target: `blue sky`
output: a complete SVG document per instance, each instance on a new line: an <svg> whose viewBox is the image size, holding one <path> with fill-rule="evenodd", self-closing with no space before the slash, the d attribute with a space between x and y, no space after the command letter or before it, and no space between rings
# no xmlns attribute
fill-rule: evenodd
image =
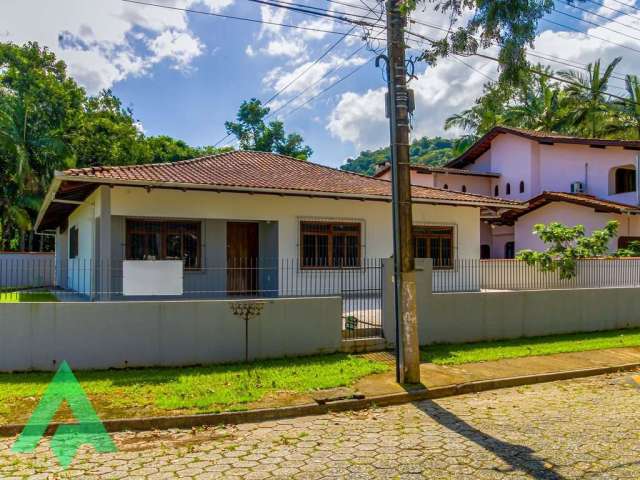
<svg viewBox="0 0 640 480"><path fill-rule="evenodd" d="M241 101L254 97L266 100L301 72L309 70L271 103L275 109L297 95L301 95L281 111L287 130L299 132L314 150L313 161L336 167L363 149L384 146L388 141L388 129L384 113L384 84L380 71L367 61L374 54L366 48L349 57L363 43L359 38L347 37L312 69L310 65L340 36L276 27L125 3L118 0L4 0L0 29L0 40L21 43L32 39L48 46L68 63L70 72L90 93L109 87L130 107L148 135L167 134L196 145L213 144L224 137L224 120L233 119ZM600 0L577 3L601 17L558 3L557 9L598 25L588 24L555 12L547 18L568 25L563 27L542 22L534 51L583 65L602 57L605 62L622 55L621 73L636 73L640 64L640 42L633 38L640 27L640 14L633 0ZM475 57L463 60L474 69L453 58L443 61L433 68L417 66L418 79L411 83L417 95L413 136L458 134L442 130L445 117L472 105L488 78L497 76L495 64ZM155 0L164 5L346 32L349 27L333 21L262 6L246 0ZM375 0L340 0L356 6L339 5L325 0L298 0L303 4L364 15L363 5L379 10ZM445 26L448 19L427 8L412 15L419 22ZM291 115L290 111L359 66L358 72ZM412 23L410 29L433 38L443 34L434 28ZM548 61L553 68L567 68ZM624 83L616 79L615 90ZM331 69L333 73L321 79Z"/></svg>

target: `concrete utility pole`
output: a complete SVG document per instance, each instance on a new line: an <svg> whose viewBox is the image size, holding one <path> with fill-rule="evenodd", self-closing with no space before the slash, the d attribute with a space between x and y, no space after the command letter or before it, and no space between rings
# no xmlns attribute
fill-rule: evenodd
<svg viewBox="0 0 640 480"><path fill-rule="evenodd" d="M407 89L404 32L406 24L406 15L400 11L401 2L397 0L388 0L387 5L388 107L390 122L393 195L394 263L396 330L396 338L398 357L397 382L402 383L420 383L420 361L416 306L415 260L414 260L409 147L409 93Z"/></svg>

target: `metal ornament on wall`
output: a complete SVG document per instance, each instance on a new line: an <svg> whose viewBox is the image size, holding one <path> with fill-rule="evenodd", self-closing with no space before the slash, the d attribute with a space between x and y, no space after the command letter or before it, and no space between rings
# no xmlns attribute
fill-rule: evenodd
<svg viewBox="0 0 640 480"><path fill-rule="evenodd" d="M230 309L234 315L244 320L245 324L245 362L249 363L249 351L248 347L249 329L249 321L260 316L264 308L266 302L256 301L246 301L244 302L234 302L230 304Z"/></svg>

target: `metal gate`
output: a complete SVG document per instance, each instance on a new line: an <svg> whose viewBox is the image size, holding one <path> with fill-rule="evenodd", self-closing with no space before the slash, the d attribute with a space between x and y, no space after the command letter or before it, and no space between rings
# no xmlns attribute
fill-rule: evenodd
<svg viewBox="0 0 640 480"><path fill-rule="evenodd" d="M342 335L343 339L383 338L382 317L383 272L382 259L363 259L361 267L341 270L341 289L340 293L342 298Z"/></svg>

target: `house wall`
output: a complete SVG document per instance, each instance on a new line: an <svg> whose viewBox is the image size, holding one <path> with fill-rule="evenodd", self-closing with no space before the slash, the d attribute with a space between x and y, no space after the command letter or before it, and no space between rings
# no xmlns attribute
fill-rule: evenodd
<svg viewBox="0 0 640 480"><path fill-rule="evenodd" d="M547 145L512 134L501 134L493 140L491 149L466 168L469 170L501 173L501 178L492 180L492 186L499 185L500 197L519 200L527 200L545 191L570 192L572 182L579 181L585 183L587 189L586 193L624 203L636 203L636 193L614 194L613 169L624 166L635 169L637 152L617 147L592 148L587 145L556 144ZM519 194L519 181L525 181L525 194ZM511 196L506 195L506 183L511 183Z"/></svg>
<svg viewBox="0 0 640 480"><path fill-rule="evenodd" d="M59 227L56 231L55 244L55 285L61 288L67 288L68 280L68 228L62 233Z"/></svg>
<svg viewBox="0 0 640 480"><path fill-rule="evenodd" d="M532 197L531 190L533 182L533 173L535 160L533 142L518 136L506 134L497 136L492 143L490 169L494 172L500 173L502 177L492 179L491 186L491 194L493 194L495 185L499 188L499 197L507 199L524 201ZM519 185L522 180L525 184L525 193L519 193ZM511 185L511 193L507 195L507 184Z"/></svg>
<svg viewBox="0 0 640 480"><path fill-rule="evenodd" d="M62 361L67 361L74 370L164 366L183 366L244 361L245 355L245 322L232 313L230 300L207 301L137 302L77 302L0 304L0 371L56 370ZM341 347L341 300L338 296L321 298L275 299L265 302L261 315L250 320L248 331L248 351L250 359L273 358L336 352Z"/></svg>
<svg viewBox="0 0 640 480"><path fill-rule="evenodd" d="M213 294L224 295L226 291L227 273L225 269L227 265L227 220L213 219L201 220L201 239L202 269L197 271L185 270L183 279L185 292L191 292L192 297L200 293L209 297ZM278 271L278 227L277 222L259 222L259 229L260 281L259 285L262 290L270 292L277 291ZM111 291L117 293L122 292L122 262L126 257L126 216L114 215L112 219L112 283Z"/></svg>
<svg viewBox="0 0 640 480"><path fill-rule="evenodd" d="M591 234L594 230L603 228L608 221L615 220L619 222L619 236L640 236L640 219L634 216L632 217L610 213L599 213L590 208L563 202L554 202L535 210L519 218L515 225L515 242L517 251L524 249L542 250L546 247L538 237L532 234L535 224L547 224L553 222L559 222L567 226L584 225L587 235ZM610 250L614 252L617 248L617 237L610 242Z"/></svg>
<svg viewBox="0 0 640 480"><path fill-rule="evenodd" d="M143 188L113 188L111 203L112 215L126 217L138 217L250 221L272 222L277 231L272 233L270 245L278 244L277 255L281 258L299 258L299 221L305 219L329 219L359 221L363 222L363 257L376 258L389 257L392 253L391 203L387 202L299 197L235 193L221 193L154 189L148 194ZM452 225L456 227L455 255L460 258L479 258L480 222L479 209L474 207L414 204L413 209L414 224L419 225ZM226 250L217 249L220 255L226 255Z"/></svg>
<svg viewBox="0 0 640 480"><path fill-rule="evenodd" d="M434 186L438 188L443 188L446 184L449 190L462 191L462 185L466 186L468 193L471 193L490 196L492 179L489 177L482 177L467 175L461 175L449 173L434 173Z"/></svg>
<svg viewBox="0 0 640 480"><path fill-rule="evenodd" d="M466 186L468 193L478 194L487 196L491 195L491 177L482 177L467 175L461 175L453 173L442 173L438 172L432 173L425 173L411 170L411 184L428 187L443 188L446 184L449 190L458 191L462 191L462 185ZM390 180L392 172L388 171L379 178Z"/></svg>
<svg viewBox="0 0 640 480"><path fill-rule="evenodd" d="M492 258L497 259L505 259L505 249L508 242L515 242L514 228L510 226L495 226L491 227L492 241Z"/></svg>
<svg viewBox="0 0 640 480"><path fill-rule="evenodd" d="M615 167L624 166L634 167L637 152L615 147L608 147L604 149L594 148L584 145L574 145L556 144L554 145L540 145L540 161L542 189L549 191L557 191L566 192L570 191L571 182L578 181L586 182L587 193L603 198L635 204L635 194L630 194L615 195L610 180L611 169ZM587 174L585 177L585 165L588 165Z"/></svg>
<svg viewBox="0 0 640 480"><path fill-rule="evenodd" d="M228 221L250 221L259 223L260 273L260 287L264 295L298 295L319 294L316 271L300 270L295 262L289 261L284 272L282 260L299 258L300 239L299 222L306 219L322 220L357 221L362 224L362 258L380 258L392 256L391 203L387 202L327 199L270 195L153 189L149 192L140 188L115 187L108 190L111 216L108 224L96 220L96 212L100 212L100 198L95 193L69 217L69 228L77 224L79 231L79 258L68 261L67 288L89 295L98 288L111 297L122 292L122 261L125 257L126 239L126 218L175 219L202 221L202 270L184 273L184 291L192 297L200 294L209 297L217 292L224 296L226 290L226 226ZM475 207L415 204L413 211L415 225L445 225L454 227L454 258L480 258L480 209ZM97 244L100 225L111 231L110 266L99 258ZM320 293L332 294L344 287L341 272L323 272L324 281L335 288ZM97 286L96 279L103 274L106 267L112 270L103 281L111 284L107 287ZM288 290L283 289L285 272L288 279ZM367 278L372 276L363 270L360 274ZM314 285L315 291L309 292L308 285Z"/></svg>
<svg viewBox="0 0 640 480"><path fill-rule="evenodd" d="M96 191L86 199L86 201L72 212L68 219L67 240L67 252L69 252L69 233L73 227L78 227L78 256L73 259L69 258L67 264L67 284L68 288L87 294L94 290L95 279L94 274L93 265L96 259L96 218L100 208L100 200L99 191Z"/></svg>
<svg viewBox="0 0 640 480"><path fill-rule="evenodd" d="M479 157L472 163L465 168L471 171L477 172L481 172L485 173L492 172L492 167L491 163L492 151L490 148L488 151L484 153Z"/></svg>

